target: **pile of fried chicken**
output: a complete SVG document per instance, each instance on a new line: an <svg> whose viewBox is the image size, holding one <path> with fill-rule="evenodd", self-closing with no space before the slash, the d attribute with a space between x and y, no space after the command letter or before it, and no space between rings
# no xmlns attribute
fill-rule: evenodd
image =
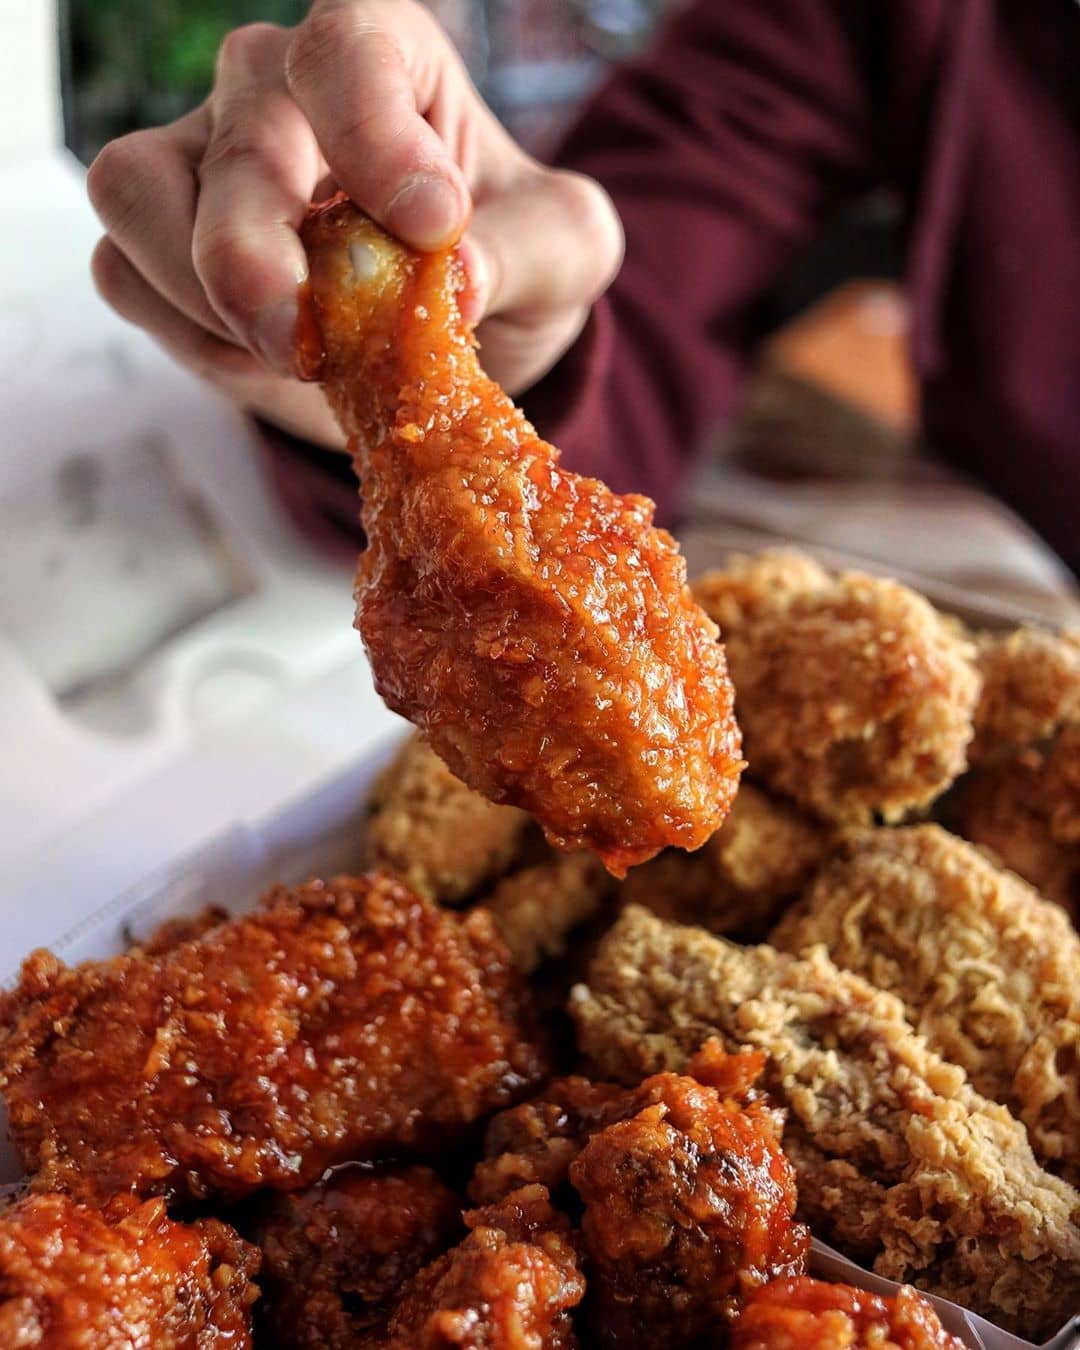
<svg viewBox="0 0 1080 1350"><path fill-rule="evenodd" d="M940 1295L1037 1343L1080 1307L1080 638L1034 631L974 634L898 583L825 569L795 552L734 559L690 588L671 539L652 527L649 505L570 474L482 371L455 304L461 271L453 255L411 256L340 200L312 214L306 231L312 265L304 355L353 439L370 545L357 576L358 621L383 696L418 724L365 802L360 872L269 892L253 912L181 915L118 957L71 967L38 950L0 1001L0 1091L27 1182L0 1209L0 1347L190 1350L563 1350L568 1347L780 1350L963 1350L924 1294ZM811 1277L811 1234L898 1286L888 1296Z"/></svg>

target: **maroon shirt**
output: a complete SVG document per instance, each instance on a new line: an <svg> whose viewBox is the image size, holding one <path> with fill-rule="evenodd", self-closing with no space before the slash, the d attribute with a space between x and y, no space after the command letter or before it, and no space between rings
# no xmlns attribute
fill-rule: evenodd
<svg viewBox="0 0 1080 1350"><path fill-rule="evenodd" d="M577 345L522 401L542 432L561 447L568 466L657 498L662 519L677 509L688 469L709 428L730 410L748 354L760 336L754 305L782 269L806 248L838 209L874 186L889 185L905 204L906 280L914 310L913 357L923 388L924 429L930 444L1020 510L1077 571L1080 563L1080 12L1076 0L700 0L677 18L647 57L618 71L587 108L558 161L593 176L610 191L624 223L626 264Z"/></svg>

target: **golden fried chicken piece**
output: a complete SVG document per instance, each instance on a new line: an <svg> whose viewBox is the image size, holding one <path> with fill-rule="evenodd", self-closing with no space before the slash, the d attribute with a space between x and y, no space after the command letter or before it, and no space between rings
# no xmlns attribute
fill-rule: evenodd
<svg viewBox="0 0 1080 1350"><path fill-rule="evenodd" d="M1076 919L1080 914L1080 722L1065 726L1047 747L1024 749L979 771L965 787L961 805L961 826L965 835L976 843L993 851L1005 865L1020 874L1046 896L1067 908Z"/></svg>
<svg viewBox="0 0 1080 1350"><path fill-rule="evenodd" d="M458 780L419 734L412 736L377 782L370 804L373 810L366 832L366 862L369 867L394 873L419 892L445 903L458 903L505 870L518 850L529 817L517 808L496 805Z"/></svg>
<svg viewBox="0 0 1080 1350"><path fill-rule="evenodd" d="M357 620L382 698L420 727L457 776L492 800L529 809L557 847L590 847L618 874L669 845L694 849L724 818L741 770L739 734L732 714L733 695L715 628L690 597L683 561L670 535L652 527L652 505L643 497L614 495L603 484L567 472L504 393L483 372L457 302L464 271L455 253L411 254L340 198L310 215L303 229L311 270L300 366L320 379L357 458L368 546L356 576Z"/></svg>
<svg viewBox="0 0 1080 1350"><path fill-rule="evenodd" d="M1071 722L1080 724L1080 633L1066 631L1055 633L1026 626L1005 634L980 634L977 645L977 664L982 676L982 691L975 713L976 734L970 753L971 762L981 764L1008 758L1016 752L1049 740L1059 728Z"/></svg>
<svg viewBox="0 0 1080 1350"><path fill-rule="evenodd" d="M586 988L576 989L572 1005L583 1049L603 1074L630 1082L659 1069L680 1069L708 1037L718 1035L728 1047L752 1046L768 1053L763 1086L788 1113L783 1148L797 1170L800 1215L820 1234L884 1276L943 1295L1035 1341L1058 1325L1062 1309L1080 1304L1080 1193L1036 1164L1023 1126L1003 1107L976 1094L960 1068L937 1057L911 1028L898 998L833 965L819 946L801 960L767 946L742 948L698 930L665 923L641 908L628 909L602 943Z"/></svg>
<svg viewBox="0 0 1080 1350"><path fill-rule="evenodd" d="M630 872L618 891L622 904L641 904L663 917L696 924L717 933L742 932L760 936L820 862L829 844L829 832L787 803L776 799L743 781L726 822L694 855L672 850Z"/></svg>
<svg viewBox="0 0 1080 1350"><path fill-rule="evenodd" d="M586 852L560 854L503 878L482 902L491 914L519 969L530 975L544 960L564 955L570 933L599 912L613 890L610 876L594 855Z"/></svg>
<svg viewBox="0 0 1080 1350"><path fill-rule="evenodd" d="M774 1281L751 1293L732 1335L731 1350L966 1350L963 1342L945 1330L932 1304L909 1286L902 1286L894 1297L885 1296L849 1286L800 1277Z"/></svg>
<svg viewBox="0 0 1080 1350"><path fill-rule="evenodd" d="M599 1343L619 1347L696 1347L731 1324L747 1292L773 1278L803 1273L809 1246L809 1231L793 1220L796 1204L795 1175L781 1148L773 1117L758 1105L743 1106L686 1076L664 1073L646 1082L653 1104L593 1135L570 1168L570 1179L585 1205L581 1228L587 1260L591 1325Z"/></svg>
<svg viewBox="0 0 1080 1350"><path fill-rule="evenodd" d="M725 569L708 573L695 584L695 596L723 629L750 769L770 786L832 821L862 824L878 813L889 821L932 802L964 768L979 684L971 646L925 599L895 582L847 571L831 577L808 560L766 553L755 559L735 557Z"/></svg>
<svg viewBox="0 0 1080 1350"><path fill-rule="evenodd" d="M1010 873L999 870L975 848L935 825L854 833L812 883L802 901L777 926L770 939L776 947L797 953L823 942L833 962L900 996L912 1024L940 1056L962 1066L980 1094L1008 1105L1026 1125L1034 1153L1043 1163L1059 1163L1072 1179L1080 1178L1080 992L1080 938L1063 912Z"/></svg>
<svg viewBox="0 0 1080 1350"><path fill-rule="evenodd" d="M356 1166L337 1169L329 1178L302 1192L274 1196L268 1215L260 1222L256 1236L263 1255L259 1320L280 1350L352 1350L370 1331L383 1328L406 1281L459 1238L462 1226L460 1201L429 1168L416 1166L377 1170Z"/></svg>
<svg viewBox="0 0 1080 1350"><path fill-rule="evenodd" d="M6 1099L14 1142L36 1189L61 1189L91 1200L120 1192L239 1196L259 1188L300 1189L337 1161L449 1144L464 1127L521 1096L545 1071L516 973L488 915L478 910L462 918L422 900L396 881L376 874L271 890L255 912L220 925L155 957L138 952L68 969L45 951L29 957L17 988L0 998L0 1087Z"/></svg>
<svg viewBox="0 0 1080 1350"><path fill-rule="evenodd" d="M581 1301L585 1287L568 1221L553 1209L543 1186L529 1186L517 1191L495 1205L465 1213L469 1236L423 1270L409 1283L385 1333L362 1342L363 1350L571 1350L576 1345L569 1311Z"/></svg>
<svg viewBox="0 0 1080 1350"><path fill-rule="evenodd" d="M259 1292L251 1281L259 1266L258 1253L225 1224L209 1218L185 1225L168 1219L162 1199L112 1206L107 1213L80 1205L64 1195L32 1195L0 1212L0 1344L10 1350L127 1350L137 1346L163 1350L241 1350L251 1346L251 1306Z"/></svg>

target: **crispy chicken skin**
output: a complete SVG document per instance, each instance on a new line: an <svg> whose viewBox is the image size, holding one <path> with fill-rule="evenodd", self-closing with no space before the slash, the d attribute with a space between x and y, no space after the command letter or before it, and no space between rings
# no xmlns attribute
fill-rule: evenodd
<svg viewBox="0 0 1080 1350"><path fill-rule="evenodd" d="M723 630L750 769L768 784L830 821L862 824L878 814L891 821L932 802L964 770L979 682L971 645L920 596L897 583L851 571L832 576L799 554L767 553L754 558L734 557L725 568L705 574L693 587L697 599Z"/></svg>
<svg viewBox="0 0 1080 1350"><path fill-rule="evenodd" d="M445 903L459 903L506 869L516 853L529 818L517 808L496 805L461 782L418 733L409 738L375 786L370 804L372 811L366 830L366 862L369 867L398 875L420 893Z"/></svg>
<svg viewBox="0 0 1080 1350"><path fill-rule="evenodd" d="M1075 1066L1080 1058L1080 938L1059 906L1045 900L1013 874L999 870L975 848L933 824L912 828L854 833L812 883L802 901L779 924L769 940L777 947L796 953L822 942L835 963L900 996L912 1025L940 1055L964 1068L976 1090L1009 1106L1026 1125L1035 1155L1045 1163L1059 1163L1072 1180L1080 1176L1080 1087Z"/></svg>
<svg viewBox="0 0 1080 1350"><path fill-rule="evenodd" d="M368 542L356 579L357 618L381 696L421 728L455 775L493 800L532 811L557 847L591 847L617 875L668 845L694 849L718 827L727 812L742 765L730 683L715 627L692 600L681 556L669 534L652 527L652 503L567 472L506 395L484 375L456 300L465 276L456 253L411 254L342 199L311 212L303 230L311 267L298 358L306 374L320 379L357 459Z"/></svg>
<svg viewBox="0 0 1080 1350"><path fill-rule="evenodd" d="M464 1127L523 1095L545 1070L516 972L489 916L478 910L462 918L421 899L393 879L376 874L271 890L258 909L152 958L138 952L68 969L45 951L29 957L17 988L0 998L0 1086L8 1106L13 1138L36 1189L61 1189L93 1201L119 1192L240 1196L259 1188L298 1190L335 1162L450 1143Z"/></svg>
<svg viewBox="0 0 1080 1350"><path fill-rule="evenodd" d="M933 1054L907 1021L899 999L836 967L818 946L802 960L767 946L742 948L698 930L665 923L641 908L628 909L604 940L591 969L589 988L576 988L572 1002L583 1051L603 1075L633 1082L645 1073L682 1068L706 1038L718 1035L729 1048L749 1045L768 1053L763 1086L788 1113L783 1145L797 1172L800 1214L817 1232L884 1276L936 1292L1036 1341L1056 1328L1063 1308L1080 1304L1080 1193L1036 1164L1024 1128L1007 1110L975 1093L962 1070Z"/></svg>
<svg viewBox="0 0 1080 1350"><path fill-rule="evenodd" d="M910 1286L902 1286L895 1296L880 1295L846 1285L830 1283L803 1276L775 1281L751 1293L733 1332L730 1350L964 1350L964 1343L944 1329L933 1305Z"/></svg>
<svg viewBox="0 0 1080 1350"><path fill-rule="evenodd" d="M726 821L702 848L691 855L672 849L640 867L632 869L618 891L621 904L642 904L664 918L699 925L713 932L763 934L788 899L795 895L826 853L830 832L788 803L774 798L743 780Z"/></svg>
<svg viewBox="0 0 1080 1350"><path fill-rule="evenodd" d="M0 1344L10 1350L133 1350L134 1346L168 1350L240 1350L251 1346L251 1306L259 1292L251 1281L259 1265L258 1253L225 1224L208 1218L189 1225L169 1220L162 1200L112 1206L108 1214L79 1204L64 1195L31 1195L0 1213Z"/></svg>
<svg viewBox="0 0 1080 1350"><path fill-rule="evenodd" d="M263 1255L259 1320L280 1350L352 1350L366 1333L384 1327L404 1283L459 1238L462 1229L460 1200L429 1168L414 1166L377 1170L364 1167L345 1167L303 1192L275 1195L255 1234Z"/></svg>
<svg viewBox="0 0 1080 1350"><path fill-rule="evenodd" d="M360 1343L363 1350L573 1350L576 1344L569 1311L581 1301L585 1286L568 1220L552 1208L546 1189L533 1185L514 1192L497 1204L464 1214L469 1234L462 1242L421 1271L408 1285L386 1331Z"/></svg>
<svg viewBox="0 0 1080 1350"><path fill-rule="evenodd" d="M796 1197L793 1171L779 1145L782 1120L753 1087L765 1057L754 1052L730 1056L713 1040L692 1059L685 1075L660 1073L629 1089L576 1077L555 1080L536 1099L497 1115L487 1128L486 1157L475 1169L469 1193L478 1202L493 1203L524 1185L541 1184L570 1212L582 1210L582 1236L589 1286L587 1317L597 1343L621 1347L698 1345L727 1326L747 1290L776 1276L803 1271L809 1242L807 1229L793 1221Z"/></svg>
<svg viewBox="0 0 1080 1350"><path fill-rule="evenodd" d="M992 851L1002 862L1034 885L1043 895L1068 909L1076 920L1080 915L1080 721L1064 727L1045 748L1026 748L977 772L964 789L961 806L961 826L966 837Z"/></svg>
<svg viewBox="0 0 1080 1350"><path fill-rule="evenodd" d="M976 736L971 748L971 762L981 764L1009 758L1017 752L1049 740L1059 728L1069 723L1080 723L1080 633L1067 631L1055 633L1024 626L1005 635L983 634L977 639L977 662L982 678L982 690L975 714Z"/></svg>
<svg viewBox="0 0 1080 1350"><path fill-rule="evenodd" d="M483 902L491 914L519 969L529 975L545 960L564 956L571 932L600 912L614 886L609 875L594 855L583 850L568 854L560 854L502 878Z"/></svg>
<svg viewBox="0 0 1080 1350"><path fill-rule="evenodd" d="M573 1075L552 1080L535 1098L497 1114L488 1124L484 1159L477 1164L468 1191L476 1204L492 1204L525 1184L540 1183L557 1199L566 1199L570 1167L593 1134L663 1102L670 1075L658 1075L629 1090L620 1084ZM686 1074L719 1098L748 1108L776 1138L783 1123L754 1088L765 1059L759 1052L729 1054L713 1039L689 1063Z"/></svg>
<svg viewBox="0 0 1080 1350"><path fill-rule="evenodd" d="M808 1230L794 1221L796 1198L794 1171L781 1150L773 1116L759 1105L744 1106L687 1076L664 1074L648 1081L652 1104L592 1135L570 1169L571 1182L583 1202L582 1237L587 1259L590 1323L599 1344L617 1347L688 1347L703 1344L730 1324L747 1292L770 1279L804 1272L809 1243Z"/></svg>

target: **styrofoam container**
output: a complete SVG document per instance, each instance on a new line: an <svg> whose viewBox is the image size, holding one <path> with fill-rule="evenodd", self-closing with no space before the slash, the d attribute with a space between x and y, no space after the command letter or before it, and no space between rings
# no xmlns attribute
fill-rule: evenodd
<svg viewBox="0 0 1080 1350"><path fill-rule="evenodd" d="M181 863L151 875L144 882L79 919L47 945L66 962L107 957L122 951L132 940L147 936L164 919L196 913L211 902L236 913L250 908L265 889L274 882L295 883L312 876L355 870L361 862L365 803L373 781L400 743L401 735L389 735L315 790L262 819L234 824ZM1033 1350L1032 1344L1008 1333L944 1299L932 1298L945 1326L974 1350ZM811 1270L817 1275L883 1293L895 1292L897 1285L858 1267L815 1238ZM18 1182L21 1172L0 1116L0 1187ZM1080 1350L1080 1316L1074 1316L1042 1350ZM0 983L10 983L22 954L3 951Z"/></svg>

